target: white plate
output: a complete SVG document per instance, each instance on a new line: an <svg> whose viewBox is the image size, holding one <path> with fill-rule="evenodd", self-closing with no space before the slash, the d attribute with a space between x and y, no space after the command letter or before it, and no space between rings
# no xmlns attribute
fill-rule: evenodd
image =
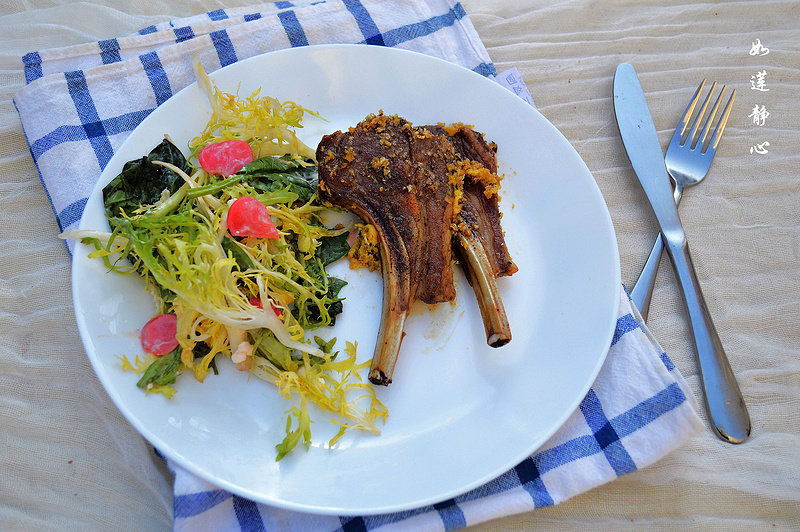
<svg viewBox="0 0 800 532"><path fill-rule="evenodd" d="M224 90L246 95L261 86L263 94L292 100L321 113L329 122L308 118L301 138L313 147L323 134L349 127L378 109L401 115L416 124L461 122L471 124L499 146L498 157L504 179L501 205L508 246L520 272L499 282L514 337L510 344L497 350L487 347L475 297L461 273L457 272L457 302L412 312L392 385L377 392L391 413L381 436L349 433L333 450L326 443L336 430L316 411L312 447L276 462L274 446L282 437L288 403L268 384L239 372L226 360L202 385L186 373L177 382L178 393L170 400L158 395L146 395L135 386L136 374L122 372L116 355L139 355L138 331L155 309L138 279L107 273L99 260L87 259L87 248L79 245L74 254L73 287L77 321L88 355L103 385L126 418L167 457L214 484L250 499L289 509L328 514L371 514L415 508L450 498L489 481L520 462L547 440L576 408L602 366L613 332L620 288L619 260L614 231L606 205L587 167L564 137L538 112L504 88L466 69L423 55L381 47L336 45L291 49L259 56L218 70L211 78ZM160 106L131 135L109 163L88 202L80 227L105 229L101 189L127 161L144 155L167 134L181 147L204 126L210 114L204 94L193 84ZM336 263L331 272L347 280L345 310L329 335L358 342L360 359L370 359L375 343L381 308L381 279L377 273L349 270L346 264Z"/></svg>

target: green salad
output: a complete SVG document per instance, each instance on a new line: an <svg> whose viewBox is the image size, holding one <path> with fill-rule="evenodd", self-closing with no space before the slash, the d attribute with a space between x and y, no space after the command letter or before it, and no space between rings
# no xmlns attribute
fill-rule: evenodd
<svg viewBox="0 0 800 532"><path fill-rule="evenodd" d="M142 277L159 310L141 327L142 353L121 357L123 369L140 373L137 385L147 393L160 393L170 398L179 388L179 381L186 373L201 381L220 370L220 358L229 358L237 369L274 383L279 393L292 400L276 457L280 459L302 442L307 449L311 440L309 402L328 412L339 431L329 444L333 445L349 428L379 433L378 423L387 417L387 410L359 374L369 363L356 363L356 346L348 341L340 352L334 339L324 340L312 332L334 324L344 305L339 293L346 283L326 273L326 266L347 254L349 227L326 227L321 214L327 209L317 201L317 173L314 151L300 141L295 132L307 110L292 102L283 102L255 93L244 99L218 90L195 61L195 73L210 102L213 113L205 129L187 145L188 157L167 137L140 159L127 162L122 171L102 191L110 232L79 230L63 236L77 239L93 248L89 256L103 261L111 272Z"/></svg>

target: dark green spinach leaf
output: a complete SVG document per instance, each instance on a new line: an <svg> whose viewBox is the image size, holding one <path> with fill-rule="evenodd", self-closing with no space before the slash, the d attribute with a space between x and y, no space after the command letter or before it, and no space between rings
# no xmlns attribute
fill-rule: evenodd
<svg viewBox="0 0 800 532"><path fill-rule="evenodd" d="M280 190L287 190L296 194L301 204L309 201L315 193L319 182L316 166L309 158L302 163L294 160L287 156L278 157L268 156L253 161L247 164L237 175L242 174L247 175L247 181L257 190L261 192L272 192Z"/></svg>
<svg viewBox="0 0 800 532"><path fill-rule="evenodd" d="M341 279L331 276L329 279L329 287L326 295L328 302L327 308L331 321L330 326L335 325L337 315L341 314L343 310L343 303L344 298L338 298L339 293L344 286L348 284L347 282Z"/></svg>
<svg viewBox="0 0 800 532"><path fill-rule="evenodd" d="M153 164L153 161L160 161L172 164L187 173L191 171L186 159L178 148L168 140L166 138L146 156L126 163L121 173L112 180L103 190L103 197L107 217L111 220L120 215L120 209L129 214L143 205L151 205L160 200L163 190L167 190L173 195L183 183L183 179L176 173L163 166Z"/></svg>
<svg viewBox="0 0 800 532"><path fill-rule="evenodd" d="M331 237L324 237L320 239L320 244L316 251L317 256L321 259L324 266L331 264L340 258L348 254L350 247L348 240L348 232L343 234Z"/></svg>

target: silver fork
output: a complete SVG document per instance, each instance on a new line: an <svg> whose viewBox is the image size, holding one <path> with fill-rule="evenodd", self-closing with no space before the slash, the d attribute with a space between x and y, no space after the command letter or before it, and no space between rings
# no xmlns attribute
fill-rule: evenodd
<svg viewBox="0 0 800 532"><path fill-rule="evenodd" d="M708 136L721 103L727 86L723 86L705 123L698 139L697 134L717 84L714 82L692 122L692 116L706 82L704 79L699 86L682 117L671 140L665 156L666 168L673 180L675 203L679 204L685 188L698 184L707 175L729 116L736 94L734 88L709 141ZM663 249L662 235L659 234L638 279L631 292L631 297L644 319L648 316L650 303Z"/></svg>

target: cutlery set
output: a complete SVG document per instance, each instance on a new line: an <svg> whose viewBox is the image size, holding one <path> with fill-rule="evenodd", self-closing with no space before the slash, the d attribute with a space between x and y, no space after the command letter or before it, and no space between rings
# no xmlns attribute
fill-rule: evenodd
<svg viewBox="0 0 800 532"><path fill-rule="evenodd" d="M723 101L724 87L717 97L707 118L703 121L715 88L715 83L695 114L705 82L701 83L681 119L664 157L645 97L635 70L629 63L618 65L613 84L614 108L620 133L626 152L660 226L660 233L646 264L630 296L642 314L646 318L662 247L671 259L687 308L703 385L705 399L711 423L717 436L730 443L741 443L747 439L751 430L749 414L707 307L695 272L686 237L676 208L684 189L700 182L707 174L729 116L735 96L735 89L724 106L718 123L714 120Z"/></svg>

